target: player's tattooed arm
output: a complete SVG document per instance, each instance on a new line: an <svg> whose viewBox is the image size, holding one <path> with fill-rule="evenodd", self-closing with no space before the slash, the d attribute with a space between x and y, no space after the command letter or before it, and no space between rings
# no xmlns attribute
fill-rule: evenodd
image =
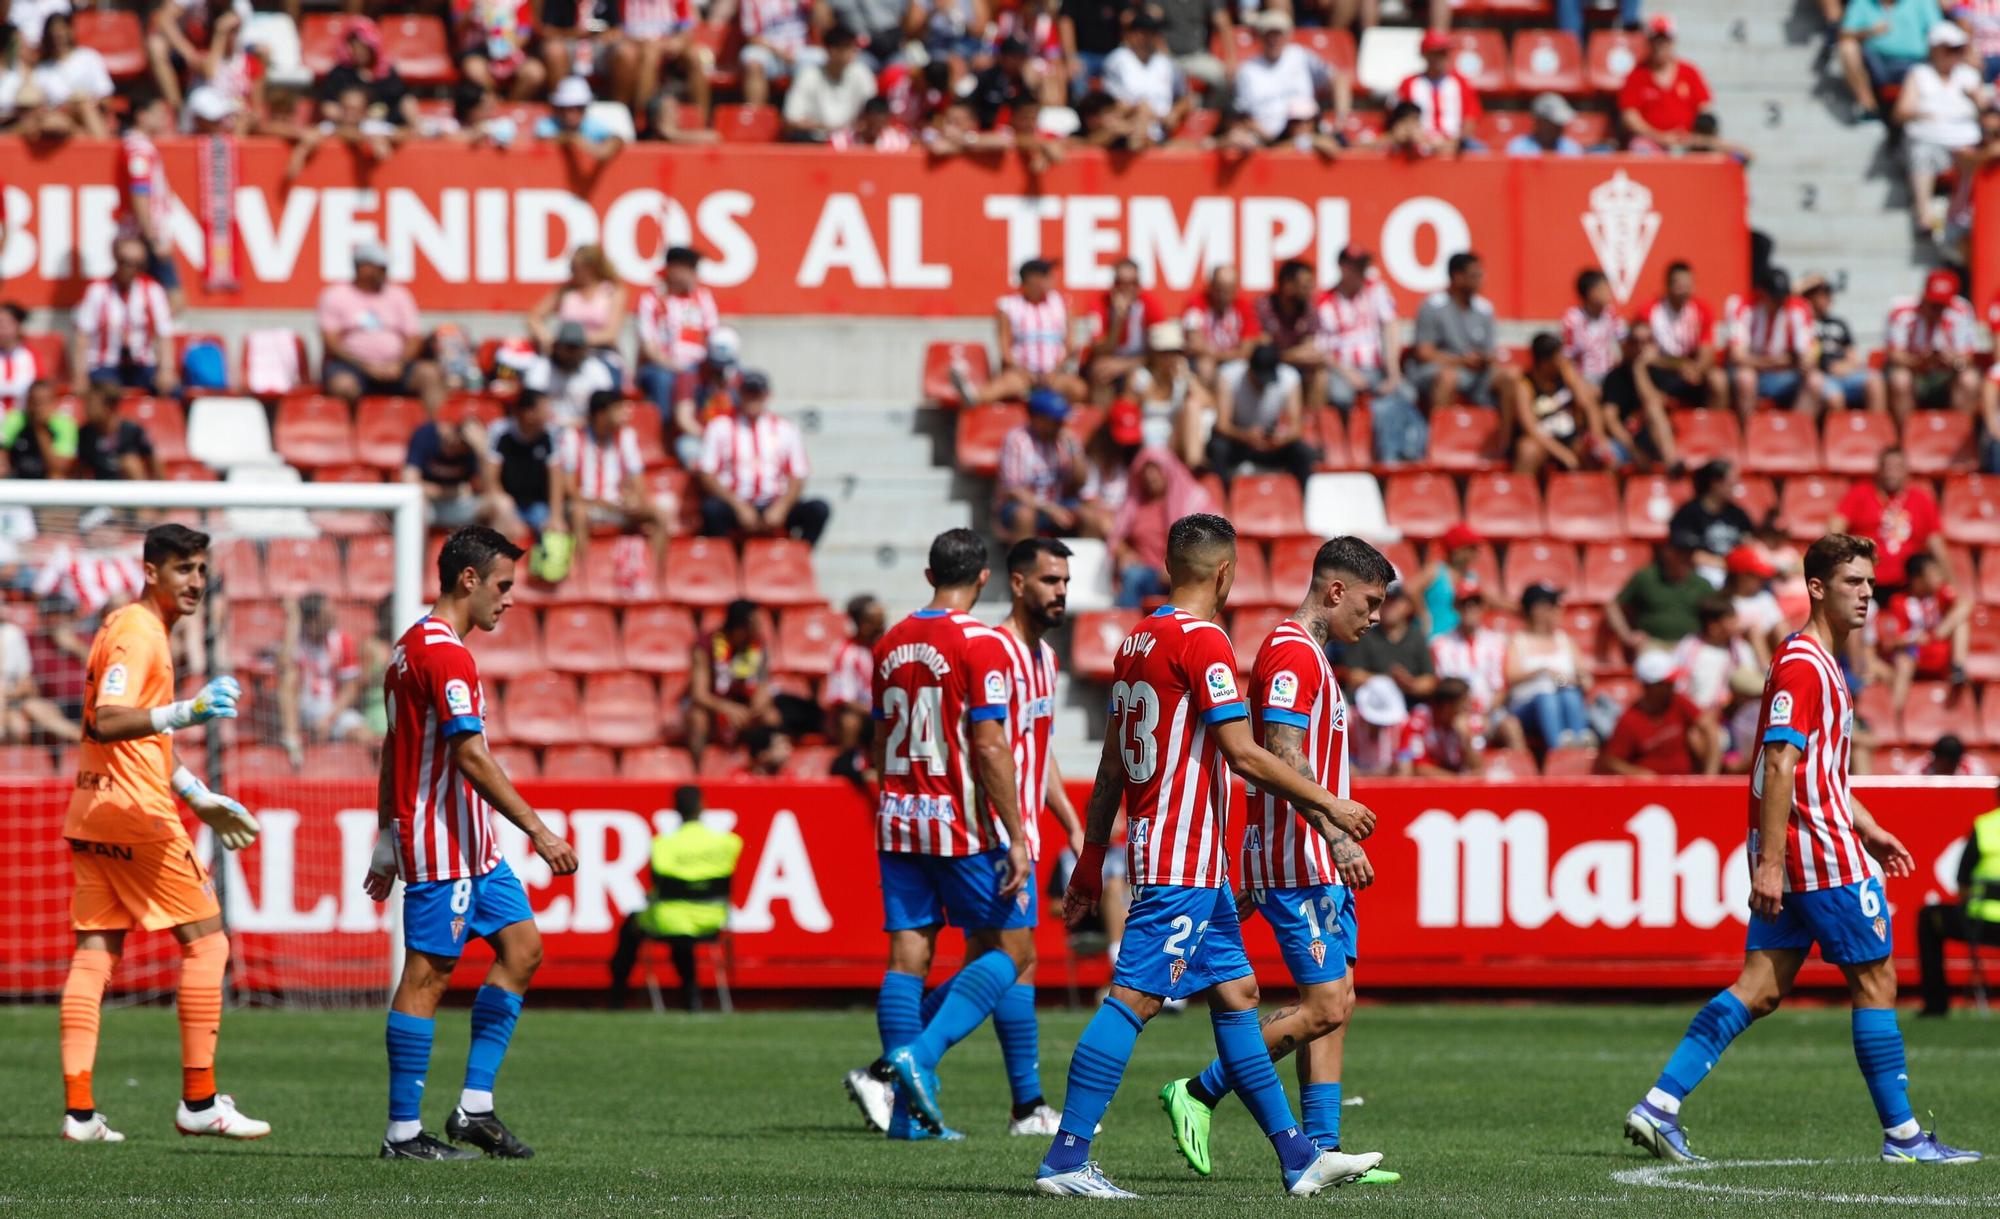
<svg viewBox="0 0 2000 1219"><path fill-rule="evenodd" d="M1362 847L1327 814L1309 807L1294 805L1295 809L1308 820L1328 843L1336 869L1343 882L1356 889L1364 888L1373 880L1373 870ZM1272 722L1265 725L1264 746L1273 756L1308 780L1316 781L1315 769L1305 752L1305 731L1303 727Z"/></svg>

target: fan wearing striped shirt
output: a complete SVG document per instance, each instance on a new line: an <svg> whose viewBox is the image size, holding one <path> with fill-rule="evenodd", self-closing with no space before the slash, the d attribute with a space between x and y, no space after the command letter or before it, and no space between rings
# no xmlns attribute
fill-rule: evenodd
<svg viewBox="0 0 2000 1219"><path fill-rule="evenodd" d="M592 530L600 526L639 531L647 540L655 576L664 570L664 553L673 526L668 510L648 493L636 433L631 424L632 402L616 391L601 391L590 398L588 417L583 427L566 429L559 437L556 460L579 556L587 549Z"/></svg>

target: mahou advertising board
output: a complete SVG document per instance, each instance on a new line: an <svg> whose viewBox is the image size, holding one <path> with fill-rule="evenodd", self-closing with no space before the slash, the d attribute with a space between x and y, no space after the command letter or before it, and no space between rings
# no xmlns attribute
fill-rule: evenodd
<svg viewBox="0 0 2000 1219"><path fill-rule="evenodd" d="M1417 781L1364 785L1358 793L1381 817L1368 847L1379 881L1359 897L1361 977L1374 986L1477 989L1697 987L1726 983L1740 961L1747 914L1746 784L1742 780L1473 782ZM746 839L732 894L734 986L772 991L874 987L882 965L881 911L869 810L851 788L836 782L706 784L707 816ZM362 890L375 826L372 784L253 781L231 790L256 812L265 828L259 844L229 859L221 879L241 982L257 989L379 986L386 976L391 920ZM581 866L573 877L553 878L508 826L506 855L527 886L548 947L540 985L599 990L623 912L644 902L650 836L674 823L670 788L647 783L526 783L522 792L575 847ZM10 949L0 959L0 993L54 994L69 953L67 846L55 834L68 788L52 783L0 784L7 808L48 808L47 834L20 832L0 872L0 915L7 919ZM1972 818L1995 804L1991 780L1857 780L1866 804L1915 854L1917 875L1888 882L1895 952L1906 984L1914 979L1914 913L1923 903L1954 899L1955 864ZM1108 973L1102 957L1073 959L1046 892L1054 862L1044 858L1037 878L1045 893L1039 943L1043 986L1098 986ZM1246 927L1253 960L1279 986L1284 972L1266 928L1254 918ZM127 952L171 953L169 936L142 936ZM1838 976L1815 961L1802 981L1830 985ZM958 936L946 935L940 962L958 955ZM1240 789L1230 846L1241 834ZM1043 842L1062 841L1051 821Z"/></svg>
<svg viewBox="0 0 2000 1219"><path fill-rule="evenodd" d="M569 250L598 242L627 283L650 284L666 244L693 244L708 257L701 274L729 314L963 315L988 313L1023 259L1050 257L1070 293L1104 290L1118 256L1135 257L1147 282L1175 303L1217 265L1237 265L1249 290L1267 289L1277 262L1303 258L1329 283L1343 246L1369 247L1405 312L1446 284L1446 258L1469 247L1486 259L1486 292L1500 317L1555 319L1573 300L1573 277L1586 266L1603 268L1622 307L1640 308L1658 294L1667 264L1683 258L1695 267L1702 296L1716 302L1746 286L1748 243L1743 170L1728 159L1605 156L1532 160L1483 155L1411 163L1360 153L1330 163L1288 152L1237 160L1200 152L1158 152L1135 158L1079 151L1039 176L1010 156L972 158L737 145L702 148L632 145L594 174L553 146L478 151L440 144L411 144L380 164L366 164L343 146L326 145L294 182L285 180L288 149L276 140L243 139L232 158L235 185L200 172L194 140L166 141L161 152L177 202L170 229L194 306L309 309L326 283L350 279L353 246L379 239L426 310L516 312L565 275ZM88 279L108 274L119 205L117 144L75 139L53 150L0 138L0 186L5 228L0 263L6 297L34 306L74 304ZM239 288L215 293L203 286L209 228L229 227Z"/></svg>

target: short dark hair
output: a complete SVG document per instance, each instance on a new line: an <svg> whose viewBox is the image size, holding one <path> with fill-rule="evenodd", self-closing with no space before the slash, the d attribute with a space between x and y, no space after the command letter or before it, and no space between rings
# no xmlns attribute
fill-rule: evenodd
<svg viewBox="0 0 2000 1219"><path fill-rule="evenodd" d="M1036 566L1041 556L1048 555L1056 558L1067 559L1074 553L1065 543L1055 538L1029 537L1016 542L1009 550L1006 559L1006 567L1010 575L1026 573Z"/></svg>
<svg viewBox="0 0 2000 1219"><path fill-rule="evenodd" d="M1471 251L1461 251L1450 256L1447 261L1447 269L1448 277L1456 277L1481 261L1478 255Z"/></svg>
<svg viewBox="0 0 2000 1219"><path fill-rule="evenodd" d="M1388 114L1386 121L1386 126L1393 127L1409 118L1421 118L1422 110L1415 103L1405 100L1397 103Z"/></svg>
<svg viewBox="0 0 2000 1219"><path fill-rule="evenodd" d="M870 607L876 604L878 599L874 595L865 593L853 596L846 604L845 611L850 621L858 628L862 618Z"/></svg>
<svg viewBox="0 0 2000 1219"><path fill-rule="evenodd" d="M822 44L825 49L843 46L853 47L859 40L854 30L843 24L837 22L824 31Z"/></svg>
<svg viewBox="0 0 2000 1219"><path fill-rule="evenodd" d="M1731 463L1726 460L1718 458L1703 464L1694 474L1692 484L1694 493L1697 497L1705 494L1716 485L1729 479L1733 469Z"/></svg>
<svg viewBox="0 0 2000 1219"><path fill-rule="evenodd" d="M746 751L753 759L769 748L773 740L783 732L781 728L764 724L760 724L751 728L745 733L743 738Z"/></svg>
<svg viewBox="0 0 2000 1219"><path fill-rule="evenodd" d="M1872 539L1846 534L1823 535L1807 549L1803 562L1803 574L1807 580L1827 581L1839 566L1858 559L1865 559L1873 563L1876 558L1876 547Z"/></svg>
<svg viewBox="0 0 2000 1219"><path fill-rule="evenodd" d="M12 315L18 325L25 325L29 316L29 311L21 305L12 301L0 302L0 312L4 312Z"/></svg>
<svg viewBox="0 0 2000 1219"><path fill-rule="evenodd" d="M324 621L328 615L328 601L324 594L315 592L303 595L299 601L299 611L302 619L312 619Z"/></svg>
<svg viewBox="0 0 2000 1219"><path fill-rule="evenodd" d="M1755 275L1755 285L1758 290L1768 296L1782 300L1791 296L1791 282L1788 273L1778 266L1766 265Z"/></svg>
<svg viewBox="0 0 2000 1219"><path fill-rule="evenodd" d="M1470 686L1464 679L1455 677L1445 677L1440 680L1434 689L1433 702L1455 702L1468 697L1470 693Z"/></svg>
<svg viewBox="0 0 2000 1219"><path fill-rule="evenodd" d="M461 573L469 567L479 578L484 579L499 558L518 560L524 553L523 549L493 528L475 525L462 528L450 535L438 556L437 567L441 591L448 593L454 588Z"/></svg>
<svg viewBox="0 0 2000 1219"><path fill-rule="evenodd" d="M1313 277L1313 269L1311 265L1302 260L1292 259L1279 264L1274 278L1277 283L1283 283L1299 275L1303 274L1309 278Z"/></svg>
<svg viewBox="0 0 2000 1219"><path fill-rule="evenodd" d="M1678 274L1692 274L1693 269L1690 263L1684 260L1675 260L1666 267L1665 278L1669 280Z"/></svg>
<svg viewBox="0 0 2000 1219"><path fill-rule="evenodd" d="M674 806L684 819L692 818L698 816L702 808L702 794L700 788L692 784L683 784L676 789L674 795Z"/></svg>
<svg viewBox="0 0 2000 1219"><path fill-rule="evenodd" d="M145 564L158 565L173 560L189 558L205 553L210 549L210 535L176 523L155 525L147 531L144 537L142 556Z"/></svg>
<svg viewBox="0 0 2000 1219"><path fill-rule="evenodd" d="M1316 586L1341 575L1350 576L1363 585L1379 584L1385 588L1396 579L1395 569L1388 559L1369 542L1355 536L1341 536L1326 541L1316 551L1313 568L1313 581Z"/></svg>
<svg viewBox="0 0 2000 1219"><path fill-rule="evenodd" d="M1561 353L1563 344L1559 335L1545 331L1536 334L1531 338L1530 351L1532 360L1539 362L1547 360L1557 356Z"/></svg>
<svg viewBox="0 0 2000 1219"><path fill-rule="evenodd" d="M1018 267L1018 277L1023 280L1032 274L1050 274L1053 270L1053 263L1049 260L1037 257L1026 260Z"/></svg>
<svg viewBox="0 0 2000 1219"><path fill-rule="evenodd" d="M1225 545L1233 552L1237 535L1233 524L1222 516L1212 513L1194 513L1180 518L1171 525L1168 533L1166 561L1170 576L1175 572L1191 572L1199 569L1197 558L1200 552Z"/></svg>
<svg viewBox="0 0 2000 1219"><path fill-rule="evenodd" d="M605 411L616 407L624 400L623 395L616 391L604 390L592 394L588 402L588 415L593 418Z"/></svg>
<svg viewBox="0 0 2000 1219"><path fill-rule="evenodd" d="M1602 271L1594 268L1584 270L1577 275L1575 282L1575 294L1580 298L1588 296L1599 284L1606 282L1607 277Z"/></svg>
<svg viewBox="0 0 2000 1219"><path fill-rule="evenodd" d="M1731 599L1719 595L1705 598L1698 603L1696 610L1699 626L1705 628L1735 613L1735 607Z"/></svg>
<svg viewBox="0 0 2000 1219"><path fill-rule="evenodd" d="M726 607L721 628L726 631L747 628L754 624L758 604L746 598L738 598L731 601Z"/></svg>
<svg viewBox="0 0 2000 1219"><path fill-rule="evenodd" d="M938 588L953 588L969 586L977 580L981 572L988 569L989 559L986 542L979 534L968 528L953 528L937 535L929 550L928 565L934 586Z"/></svg>
<svg viewBox="0 0 2000 1219"><path fill-rule="evenodd" d="M1937 564L1936 556L1928 552L1920 552L1908 556L1904 563L1905 582L1913 582Z"/></svg>

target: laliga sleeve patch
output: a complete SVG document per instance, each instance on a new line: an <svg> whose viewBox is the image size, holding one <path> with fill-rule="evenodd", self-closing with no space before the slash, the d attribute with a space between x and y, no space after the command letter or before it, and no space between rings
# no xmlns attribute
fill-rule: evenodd
<svg viewBox="0 0 2000 1219"><path fill-rule="evenodd" d="M1205 681L1211 703L1224 703L1238 700L1239 696L1237 691L1232 667L1228 663L1218 662L1209 666L1205 674Z"/></svg>
<svg viewBox="0 0 2000 1219"><path fill-rule="evenodd" d="M989 704L1005 704L1009 698L1009 684L1007 675L997 671L987 673L984 680L984 701Z"/></svg>
<svg viewBox="0 0 2000 1219"><path fill-rule="evenodd" d="M126 694L128 683L128 671L124 663L116 663L107 669L100 684L100 694L114 697Z"/></svg>
<svg viewBox="0 0 2000 1219"><path fill-rule="evenodd" d="M1287 670L1279 672L1272 678L1267 701L1268 706L1284 709L1294 709L1299 691L1299 680L1295 672Z"/></svg>
<svg viewBox="0 0 2000 1219"><path fill-rule="evenodd" d="M1789 726L1792 720L1794 702L1792 694L1787 691L1780 691L1773 695L1770 707L1768 722L1768 726Z"/></svg>
<svg viewBox="0 0 2000 1219"><path fill-rule="evenodd" d="M447 682L445 688L445 697L447 714L452 717L469 716L473 714L473 702L470 688L464 680L454 679Z"/></svg>

